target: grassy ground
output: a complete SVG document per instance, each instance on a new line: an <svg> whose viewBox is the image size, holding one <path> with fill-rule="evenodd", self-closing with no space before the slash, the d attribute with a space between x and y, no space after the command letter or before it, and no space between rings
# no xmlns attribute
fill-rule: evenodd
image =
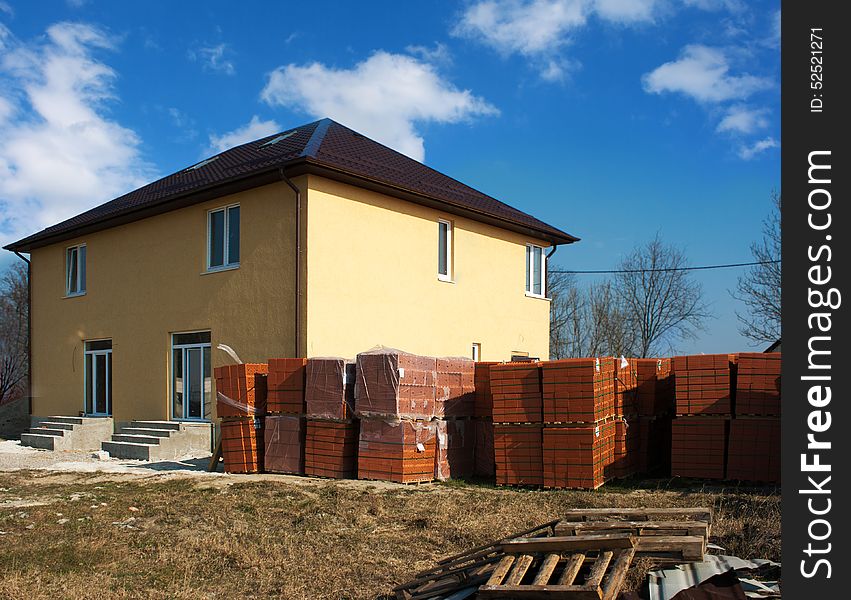
<svg viewBox="0 0 851 600"><path fill-rule="evenodd" d="M444 556L554 518L565 508L620 506L713 506L717 514L713 534L728 553L748 558L780 559L780 493L692 487L668 488L669 481L653 482L654 487L607 486L595 492L515 490L457 483L410 487L306 479L239 483L239 478L169 480L160 476L141 480L118 476L19 472L0 475L0 598L216 598L277 596L286 598L371 599L387 597L392 587ZM636 587L642 574L635 569L629 582Z"/></svg>

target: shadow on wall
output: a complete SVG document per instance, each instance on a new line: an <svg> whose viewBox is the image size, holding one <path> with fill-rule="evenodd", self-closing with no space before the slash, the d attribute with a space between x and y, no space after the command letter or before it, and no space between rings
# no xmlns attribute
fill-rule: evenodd
<svg viewBox="0 0 851 600"><path fill-rule="evenodd" d="M28 397L24 396L16 400L0 405L0 438L9 439L19 439L20 434L28 430L30 426L29 406Z"/></svg>

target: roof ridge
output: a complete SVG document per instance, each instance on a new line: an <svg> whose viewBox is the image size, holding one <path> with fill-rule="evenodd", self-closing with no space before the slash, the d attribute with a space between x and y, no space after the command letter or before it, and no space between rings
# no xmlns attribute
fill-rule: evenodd
<svg viewBox="0 0 851 600"><path fill-rule="evenodd" d="M299 156L302 157L315 157L333 121L332 119L326 117L318 121L318 123L311 136Z"/></svg>

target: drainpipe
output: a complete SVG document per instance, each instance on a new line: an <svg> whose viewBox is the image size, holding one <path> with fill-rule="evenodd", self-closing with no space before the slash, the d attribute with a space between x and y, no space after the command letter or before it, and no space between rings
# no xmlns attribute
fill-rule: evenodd
<svg viewBox="0 0 851 600"><path fill-rule="evenodd" d="M296 248L295 281L295 352L294 357L297 358L301 356L301 299L302 295L301 290L301 193L299 188L288 178L283 169L279 169L280 178L295 192L295 244Z"/></svg>
<svg viewBox="0 0 851 600"><path fill-rule="evenodd" d="M31 292L32 288L31 279L31 261L25 257L18 251L14 251L14 254L27 263L27 281L28 285L27 294L27 350L28 368L27 379L28 411L32 416L32 356L31 333Z"/></svg>
<svg viewBox="0 0 851 600"><path fill-rule="evenodd" d="M558 246L554 244L551 250L546 256L546 263L545 267L546 273L546 281L548 285L549 278L548 273L549 263L549 259L556 253Z"/></svg>

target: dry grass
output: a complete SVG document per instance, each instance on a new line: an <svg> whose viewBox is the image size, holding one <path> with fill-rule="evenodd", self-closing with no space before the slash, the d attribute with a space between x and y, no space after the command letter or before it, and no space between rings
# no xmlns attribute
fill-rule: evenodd
<svg viewBox="0 0 851 600"><path fill-rule="evenodd" d="M516 490L457 483L406 488L311 480L309 484L282 481L223 484L210 480L110 480L85 475L69 480L52 474L14 473L0 476L0 597L21 598L67 597L72 598L216 598L277 596L286 598L371 599L387 597L392 587L432 564L435 559L554 518L565 508L617 506L714 506L716 513L715 535L728 552L744 557L780 558L780 494L732 489L607 487L596 492ZM631 586L640 586L643 571L640 563L630 576Z"/></svg>

